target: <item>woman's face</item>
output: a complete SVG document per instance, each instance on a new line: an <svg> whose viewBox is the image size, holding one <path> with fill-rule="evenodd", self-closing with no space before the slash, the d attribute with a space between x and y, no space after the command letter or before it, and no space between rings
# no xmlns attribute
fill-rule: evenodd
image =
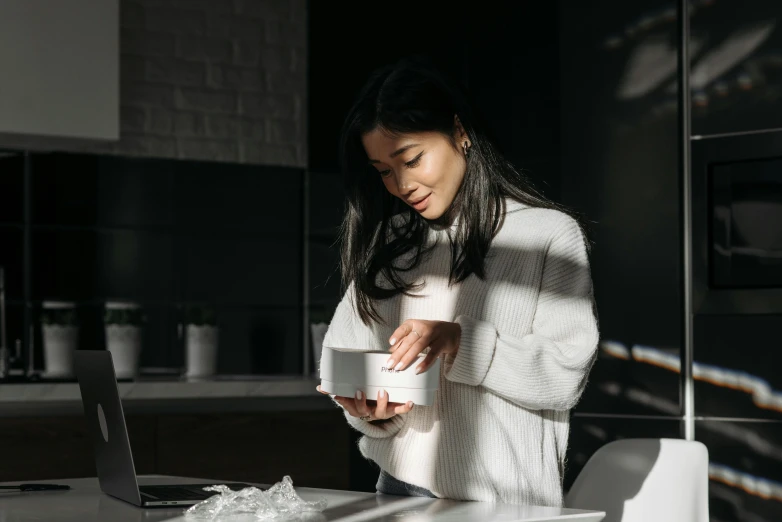
<svg viewBox="0 0 782 522"><path fill-rule="evenodd" d="M370 163L376 168L387 190L413 208L425 219L432 220L439 218L449 209L463 181L466 169L466 161L462 145L466 140L465 134L458 124L456 137L457 149L446 136L437 132L427 132L392 136L380 129L376 129L364 135L362 141Z"/></svg>

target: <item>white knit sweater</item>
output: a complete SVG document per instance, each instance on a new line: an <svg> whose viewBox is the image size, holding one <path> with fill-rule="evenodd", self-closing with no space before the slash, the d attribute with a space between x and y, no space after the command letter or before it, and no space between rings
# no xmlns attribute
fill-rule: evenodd
<svg viewBox="0 0 782 522"><path fill-rule="evenodd" d="M437 243L431 256L405 278L426 282L415 298L400 296L377 303L379 312L389 324L364 326L354 308L352 291L348 291L336 310L324 341L324 346L361 350L389 349L388 339L395 328L407 319L454 321L461 325L462 335L457 356L446 358L441 367L440 385L433 406L415 406L412 411L382 424L369 423L345 414L350 424L365 435L359 443L361 453L395 478L427 489L444 498L554 506L562 505L562 477L569 430L569 411L579 399L596 354L598 332L587 253L581 230L573 219L555 210L530 208L509 200L505 221L493 241L486 260L486 281L473 275L459 285L447 286L451 259L447 231L432 231L428 240Z"/></svg>

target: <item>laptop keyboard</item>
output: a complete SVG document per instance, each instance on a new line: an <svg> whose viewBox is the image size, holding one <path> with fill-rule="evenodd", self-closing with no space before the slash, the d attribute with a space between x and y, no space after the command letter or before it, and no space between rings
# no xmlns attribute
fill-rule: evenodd
<svg viewBox="0 0 782 522"><path fill-rule="evenodd" d="M218 493L209 491L204 491L203 488L214 484L192 484L194 485L154 486L156 485L144 486L140 486L139 491L147 500L174 501L194 501L204 500ZM227 486L231 489L236 491L250 486L248 484L236 483L228 483Z"/></svg>

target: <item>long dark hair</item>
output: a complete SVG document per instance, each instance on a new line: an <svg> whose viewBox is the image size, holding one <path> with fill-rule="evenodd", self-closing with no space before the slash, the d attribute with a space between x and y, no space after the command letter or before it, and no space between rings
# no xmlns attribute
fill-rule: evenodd
<svg viewBox="0 0 782 522"><path fill-rule="evenodd" d="M419 265L425 254L424 241L430 227L436 224L427 220L387 191L377 171L371 167L361 141L363 135L375 129L381 129L393 135L421 132L438 132L451 139L455 148L456 116L471 142L464 179L451 208L444 219L458 211L459 224L452 241L451 285L462 281L472 274L485 279L484 259L504 217L506 196L531 207L555 209L573 214L535 191L524 175L502 156L487 137L471 108L466 95L457 84L428 64L407 59L375 71L360 92L343 125L341 137L341 159L346 195L346 210L340 234L342 283L345 288L354 285L357 311L365 325L373 320L383 322L372 301L410 293L414 287L399 276ZM378 285L378 276L386 281ZM391 219L398 214L403 219Z"/></svg>

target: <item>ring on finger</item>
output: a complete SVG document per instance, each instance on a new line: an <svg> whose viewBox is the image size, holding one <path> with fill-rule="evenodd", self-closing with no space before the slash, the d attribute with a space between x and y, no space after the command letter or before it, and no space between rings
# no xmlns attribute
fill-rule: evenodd
<svg viewBox="0 0 782 522"><path fill-rule="evenodd" d="M419 338L420 339L422 337L421 334L414 329L410 332L416 334Z"/></svg>
<svg viewBox="0 0 782 522"><path fill-rule="evenodd" d="M366 421L370 421L371 419L371 415L365 415L367 416L362 416L358 418L361 420Z"/></svg>

